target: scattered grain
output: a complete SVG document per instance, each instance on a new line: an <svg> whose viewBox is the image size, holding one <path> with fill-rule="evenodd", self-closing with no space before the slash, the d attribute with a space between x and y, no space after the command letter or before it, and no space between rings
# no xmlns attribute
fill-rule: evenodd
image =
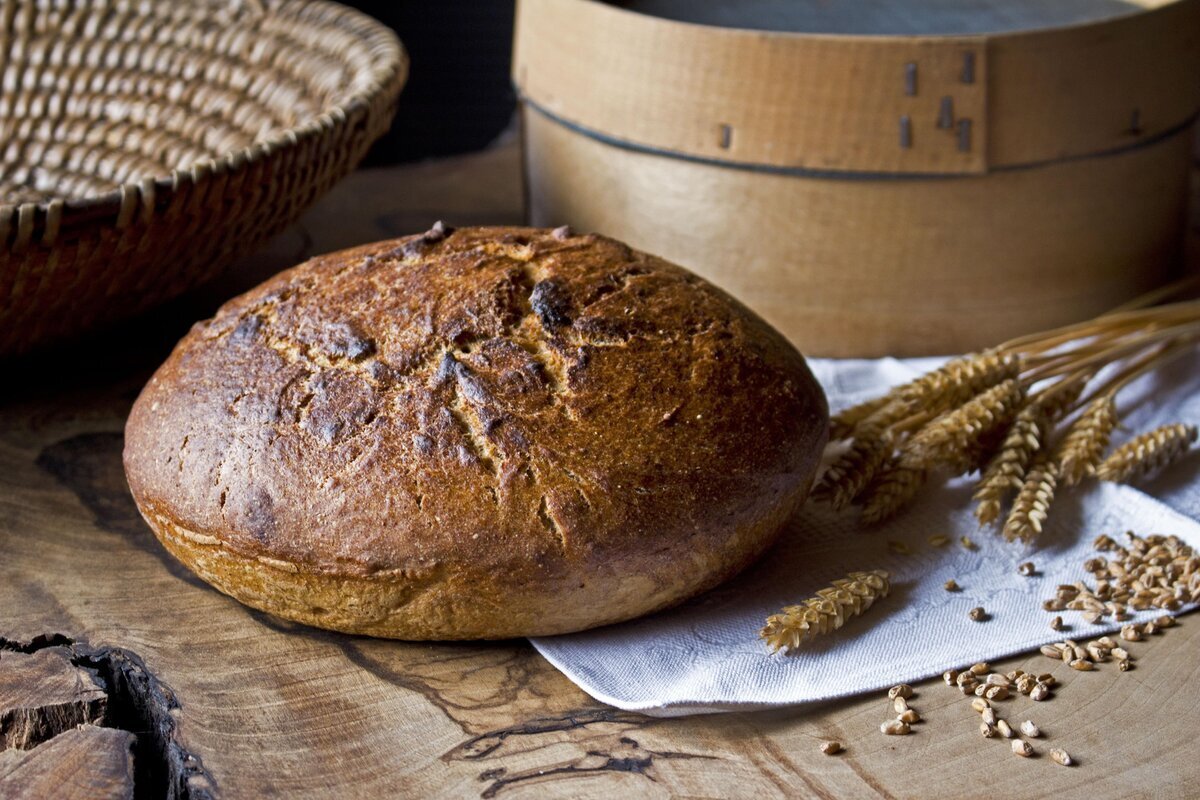
<svg viewBox="0 0 1200 800"><path fill-rule="evenodd" d="M1073 669L1080 671L1090 671L1094 670L1094 664L1089 660L1081 658L1076 658L1069 662L1069 666Z"/></svg>
<svg viewBox="0 0 1200 800"><path fill-rule="evenodd" d="M1072 766L1074 762L1070 755L1064 750L1059 748L1055 748L1050 751L1050 758L1056 763L1063 766Z"/></svg>
<svg viewBox="0 0 1200 800"><path fill-rule="evenodd" d="M1034 701L1043 701L1049 698L1050 694L1048 685L1040 681L1031 691L1030 695L1030 699Z"/></svg>
<svg viewBox="0 0 1200 800"><path fill-rule="evenodd" d="M899 719L892 719L881 724L880 728L881 732L887 735L908 735L911 731L909 724Z"/></svg>
<svg viewBox="0 0 1200 800"><path fill-rule="evenodd" d="M983 607L976 607L970 610L969 615L970 619L977 622L987 621L988 615Z"/></svg>
<svg viewBox="0 0 1200 800"><path fill-rule="evenodd" d="M1019 727L1022 734L1030 738L1038 738L1041 734L1040 730L1031 720L1026 720L1019 725Z"/></svg>
<svg viewBox="0 0 1200 800"><path fill-rule="evenodd" d="M1121 628L1120 635L1123 640L1133 642L1142 641L1142 634L1140 629L1135 625L1126 625Z"/></svg>
<svg viewBox="0 0 1200 800"><path fill-rule="evenodd" d="M972 699L971 704L972 708L977 712L982 713L990 709L990 705L986 699L977 697L977 698Z"/></svg>
<svg viewBox="0 0 1200 800"><path fill-rule="evenodd" d="M1055 616L1052 620L1050 626L1054 631L1062 631L1067 628L1061 616ZM1042 647L1042 652L1045 653L1046 648ZM1057 653L1055 653L1055 657L1057 657Z"/></svg>
<svg viewBox="0 0 1200 800"><path fill-rule="evenodd" d="M907 702L903 697L895 697L893 700L893 709L897 714L901 714L909 709Z"/></svg>
<svg viewBox="0 0 1200 800"><path fill-rule="evenodd" d="M899 715L898 719L910 725L915 723L920 722L921 718L916 710L909 708Z"/></svg>
<svg viewBox="0 0 1200 800"><path fill-rule="evenodd" d="M954 579L948 579L944 584L944 590L952 592L956 592L961 590L961 588Z"/></svg>
<svg viewBox="0 0 1200 800"><path fill-rule="evenodd" d="M890 699L903 698L907 699L913 697L913 690L911 686L907 684L898 684L889 689L888 695Z"/></svg>
<svg viewBox="0 0 1200 800"><path fill-rule="evenodd" d="M1003 719L997 719L995 726L999 734L1005 738L1011 739L1016 735L1007 721Z"/></svg>
<svg viewBox="0 0 1200 800"><path fill-rule="evenodd" d="M1017 739L1012 741L1012 750L1014 754L1023 757L1029 757L1033 755L1034 751L1031 745L1023 740Z"/></svg>
<svg viewBox="0 0 1200 800"><path fill-rule="evenodd" d="M823 743L820 751L826 755L835 755L843 750L843 746L839 741L831 740Z"/></svg>
<svg viewBox="0 0 1200 800"><path fill-rule="evenodd" d="M1036 568L1033 562L1026 561L1018 566L1018 572L1023 576L1030 577L1036 575Z"/></svg>
<svg viewBox="0 0 1200 800"><path fill-rule="evenodd" d="M962 535L960 538L960 543L965 549L974 551L978 549L978 545L967 535Z"/></svg>

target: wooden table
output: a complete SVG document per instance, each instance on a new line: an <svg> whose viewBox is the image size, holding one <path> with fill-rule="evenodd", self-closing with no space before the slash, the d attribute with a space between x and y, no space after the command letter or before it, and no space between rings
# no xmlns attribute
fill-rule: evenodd
<svg viewBox="0 0 1200 800"><path fill-rule="evenodd" d="M1010 720L1033 717L1047 734L1038 747L1064 746L1081 762L1068 770L1046 758L1016 759L1005 742L980 737L977 716L961 695L935 681L920 687L913 703L925 719L909 737L885 737L878 731L891 706L879 695L792 710L657 719L615 710L589 699L521 641L492 644L412 644L333 634L288 624L243 607L199 582L165 554L136 513L121 470L122 426L130 405L148 374L192 321L211 312L221 299L310 254L424 229L437 217L458 224L519 222L520 186L516 147L510 142L478 155L355 174L263 253L247 260L216 285L111 334L5 367L0 416L0 721L0 743L9 706L42 706L26 717L62 727L91 719L136 733L134 780L142 797L170 791L182 797L607 797L613 796L1015 798L1086 792L1093 798L1200 797L1200 759L1196 758L1195 721L1200 713L1200 623L1195 618L1136 647L1137 669L1075 673L1036 654L1000 665L1054 672L1064 683L1055 700L1038 705L1020 697L1006 706ZM0 792L92 797L127 789L129 741L91 726L71 740L51 739L70 759L43 749L0 751ZM18 676L50 664L56 671L35 688ZM825 757L818 746L832 737L846 744L846 753ZM94 674L107 688L107 709L96 705Z"/></svg>

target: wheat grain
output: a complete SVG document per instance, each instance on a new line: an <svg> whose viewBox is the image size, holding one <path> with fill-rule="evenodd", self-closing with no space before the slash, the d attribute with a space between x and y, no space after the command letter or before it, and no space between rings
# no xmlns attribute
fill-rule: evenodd
<svg viewBox="0 0 1200 800"><path fill-rule="evenodd" d="M1058 467L1058 477L1063 486L1073 486L1092 473L1101 461L1119 419L1114 395L1110 393L1092 401L1068 430L1058 448L1055 461Z"/></svg>
<svg viewBox="0 0 1200 800"><path fill-rule="evenodd" d="M783 650L790 652L798 648L801 643L816 636L840 629L848 619L863 613L878 599L886 597L890 589L888 572L881 570L854 572L845 578L834 581L831 587L818 591L816 596L808 599L797 605L785 607L779 613L769 616L759 635L775 651Z"/></svg>
<svg viewBox="0 0 1200 800"><path fill-rule="evenodd" d="M1072 766L1074 762L1070 755L1064 749L1055 748L1050 751L1050 758L1056 763L1063 766Z"/></svg>
<svg viewBox="0 0 1200 800"><path fill-rule="evenodd" d="M1011 746L1014 754L1023 757L1029 757L1033 755L1034 751L1031 745L1023 740L1018 739L1014 739Z"/></svg>
<svg viewBox="0 0 1200 800"><path fill-rule="evenodd" d="M1115 449L1095 470L1096 477L1105 481L1124 483L1152 474L1182 457L1197 439L1197 427L1182 423L1176 423L1163 426L1142 434Z"/></svg>

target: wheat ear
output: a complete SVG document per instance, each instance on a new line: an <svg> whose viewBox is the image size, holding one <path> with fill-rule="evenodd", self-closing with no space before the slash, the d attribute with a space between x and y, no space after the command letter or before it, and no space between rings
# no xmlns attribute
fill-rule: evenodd
<svg viewBox="0 0 1200 800"><path fill-rule="evenodd" d="M1009 495L1021 490L1030 465L1047 440L1052 423L1065 414L1077 401L1085 386L1085 380L1074 380L1064 385L1056 385L1033 396L1017 414L1001 445L986 467L973 495L977 505L974 513L982 527L998 520Z"/></svg>
<svg viewBox="0 0 1200 800"><path fill-rule="evenodd" d="M911 408L931 408L940 412L962 405L976 395L1004 381L1018 376L1021 365L1020 359L1013 354L995 350L990 350L949 361L941 367L895 390L897 399L906 403Z"/></svg>
<svg viewBox="0 0 1200 800"><path fill-rule="evenodd" d="M889 575L884 569L865 572L852 572L845 578L833 581L832 586L818 591L816 596L805 600L801 604L785 607L778 613L768 617L759 635L775 651L784 650L790 652L796 649L805 641L841 628L848 619L862 614L878 599L886 597L890 589Z"/></svg>
<svg viewBox="0 0 1200 800"><path fill-rule="evenodd" d="M975 514L981 525L986 525L998 520L1008 494L1021 490L1029 464L1040 449L1046 433L1045 414L1038 404L1029 404L1019 412L1013 424L1009 429L999 450L986 467L973 495L977 504Z"/></svg>
<svg viewBox="0 0 1200 800"><path fill-rule="evenodd" d="M1016 379L1008 379L977 395L962 405L937 417L911 437L902 448L902 456L914 464L920 464L926 468L944 467L959 475L976 468L983 455L994 442L995 435L1010 423L1025 398L1024 389Z"/></svg>
<svg viewBox="0 0 1200 800"><path fill-rule="evenodd" d="M811 494L814 499L827 502L837 511L851 502L871 481L891 455L894 448L894 438L888 430L872 426L864 426L859 428L849 449L830 464Z"/></svg>
<svg viewBox="0 0 1200 800"><path fill-rule="evenodd" d="M1182 457L1197 439L1197 427L1182 423L1176 423L1163 426L1142 434L1115 449L1095 470L1096 476L1105 481L1124 483L1152 474Z"/></svg>
<svg viewBox="0 0 1200 800"><path fill-rule="evenodd" d="M901 458L894 458L864 491L862 499L863 503L862 521L869 525L877 524L891 518L910 502L927 480L928 472L924 467Z"/></svg>
<svg viewBox="0 0 1200 800"><path fill-rule="evenodd" d="M996 350L989 350L951 360L941 367L894 388L882 396L858 404L835 414L831 419L831 439L845 439L854 435L859 427L869 422L878 427L885 427L922 410L937 414L960 405L981 392L1003 381L1018 376L1021 364L1018 356Z"/></svg>
<svg viewBox="0 0 1200 800"><path fill-rule="evenodd" d="M1046 458L1039 456L1031 467L1014 502L1003 529L1005 540L1031 542L1041 533L1057 487L1057 468L1054 462Z"/></svg>
<svg viewBox="0 0 1200 800"><path fill-rule="evenodd" d="M1069 428L1059 446L1055 459L1058 467L1058 476L1064 486L1075 486L1085 477L1092 474L1102 459L1119 419L1114 394L1108 393L1090 403L1077 420Z"/></svg>
<svg viewBox="0 0 1200 800"><path fill-rule="evenodd" d="M894 398L889 394L885 394L845 409L832 415L830 421L830 440L834 441L849 438L857 433L858 426L889 404Z"/></svg>

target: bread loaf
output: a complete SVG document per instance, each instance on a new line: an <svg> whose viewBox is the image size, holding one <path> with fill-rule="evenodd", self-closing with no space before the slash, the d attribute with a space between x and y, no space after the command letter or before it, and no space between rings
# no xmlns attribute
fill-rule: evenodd
<svg viewBox="0 0 1200 800"><path fill-rule="evenodd" d="M826 438L827 411L823 395L798 352L767 324L727 295L685 270L601 236L522 228L447 229L439 224L425 234L324 255L285 272L230 302L188 333L142 391L128 419L124 459L129 483L141 513L167 549L202 578L245 604L292 620L341 631L409 639L473 639L555 634L616 622L675 604L735 574L764 550L805 497Z"/></svg>

